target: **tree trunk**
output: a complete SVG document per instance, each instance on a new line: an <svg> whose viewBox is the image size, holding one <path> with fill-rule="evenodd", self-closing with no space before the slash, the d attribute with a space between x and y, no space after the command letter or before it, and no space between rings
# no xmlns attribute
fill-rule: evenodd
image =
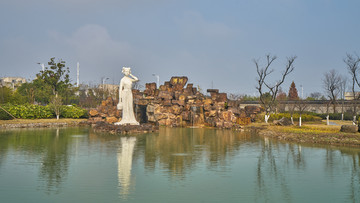
<svg viewBox="0 0 360 203"><path fill-rule="evenodd" d="M356 125L356 116L353 116L353 125Z"/></svg>
<svg viewBox="0 0 360 203"><path fill-rule="evenodd" d="M59 120L59 115L56 115L57 120Z"/></svg>
<svg viewBox="0 0 360 203"><path fill-rule="evenodd" d="M301 127L302 123L301 116L300 114L299 121L299 127Z"/></svg>
<svg viewBox="0 0 360 203"><path fill-rule="evenodd" d="M265 114L265 123L268 123L268 120L270 116L270 113L269 115Z"/></svg>
<svg viewBox="0 0 360 203"><path fill-rule="evenodd" d="M292 125L294 125L293 116L291 114L291 121Z"/></svg>
<svg viewBox="0 0 360 203"><path fill-rule="evenodd" d="M329 120L329 115L327 115L326 118L327 121L327 125L330 125Z"/></svg>

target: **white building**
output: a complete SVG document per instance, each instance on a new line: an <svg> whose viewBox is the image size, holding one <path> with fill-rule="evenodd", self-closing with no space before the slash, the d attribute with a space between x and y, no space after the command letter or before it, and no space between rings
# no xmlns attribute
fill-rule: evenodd
<svg viewBox="0 0 360 203"><path fill-rule="evenodd" d="M4 78L0 78L0 86L5 86L10 88L15 89L20 86L24 83L26 83L26 79L21 77L2 77Z"/></svg>

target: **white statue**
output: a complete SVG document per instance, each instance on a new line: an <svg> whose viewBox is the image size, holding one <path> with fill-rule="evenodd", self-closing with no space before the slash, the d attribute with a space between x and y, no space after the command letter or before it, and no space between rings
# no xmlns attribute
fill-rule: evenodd
<svg viewBox="0 0 360 203"><path fill-rule="evenodd" d="M130 67L122 67L122 72L124 75L120 82L119 93L119 102L117 106L118 110L122 109L122 119L120 122L116 122L115 125L122 125L126 124L135 125L139 125L139 124L136 120L134 115L133 104L132 83L138 81L138 78L132 75Z"/></svg>

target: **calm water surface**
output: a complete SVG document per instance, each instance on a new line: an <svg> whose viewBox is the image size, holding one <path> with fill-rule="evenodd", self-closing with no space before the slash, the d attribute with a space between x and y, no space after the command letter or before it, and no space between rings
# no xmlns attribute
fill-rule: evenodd
<svg viewBox="0 0 360 203"><path fill-rule="evenodd" d="M285 143L262 138L253 133L243 133L230 131L205 129L161 128L159 133L131 136L118 136L94 133L89 128L62 128L58 129L20 129L0 131L0 202L360 202L360 149Z"/></svg>

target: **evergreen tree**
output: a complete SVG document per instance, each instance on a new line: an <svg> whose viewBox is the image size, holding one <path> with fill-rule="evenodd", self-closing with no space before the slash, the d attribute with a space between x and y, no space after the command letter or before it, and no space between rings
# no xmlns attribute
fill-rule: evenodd
<svg viewBox="0 0 360 203"><path fill-rule="evenodd" d="M288 99L291 100L297 100L299 99L298 94L298 92L295 85L294 80L291 84L288 95Z"/></svg>

